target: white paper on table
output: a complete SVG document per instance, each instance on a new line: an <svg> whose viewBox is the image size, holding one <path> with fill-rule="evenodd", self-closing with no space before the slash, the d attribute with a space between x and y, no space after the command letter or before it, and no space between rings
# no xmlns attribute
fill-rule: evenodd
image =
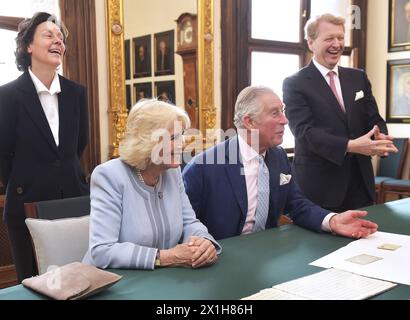
<svg viewBox="0 0 410 320"><path fill-rule="evenodd" d="M377 232L366 238L357 240L350 243L346 246L310 263L310 265L327 268L335 268L374 278L386 280L404 284L410 285L410 236L383 232ZM361 254L366 254L384 258L366 265L361 265L344 260ZM394 251L388 250L378 249L379 246L387 243L401 245L401 247Z"/></svg>
<svg viewBox="0 0 410 320"><path fill-rule="evenodd" d="M309 299L290 293L280 290L277 289L273 287L274 288L270 288L264 289L257 293L247 297L240 299L243 300L309 300Z"/></svg>
<svg viewBox="0 0 410 320"><path fill-rule="evenodd" d="M397 284L376 279L372 279L348 272L332 268L307 276L276 285L274 287L262 290L255 294L242 299L243 300L360 300L368 298L390 289Z"/></svg>

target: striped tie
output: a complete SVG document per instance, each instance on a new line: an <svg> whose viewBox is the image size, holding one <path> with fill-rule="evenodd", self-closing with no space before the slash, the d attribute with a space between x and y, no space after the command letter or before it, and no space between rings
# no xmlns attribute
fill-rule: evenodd
<svg viewBox="0 0 410 320"><path fill-rule="evenodd" d="M259 155L258 157L259 163L258 182L257 205L255 219L255 224L253 230L254 232L258 231L265 230L265 227L268 215L269 207L269 172L263 157Z"/></svg>
<svg viewBox="0 0 410 320"><path fill-rule="evenodd" d="M335 73L334 71L330 71L328 74L330 82L329 84L330 84L331 89L337 100L343 112L346 112L345 109L344 105L341 99L340 98L336 88L334 77Z"/></svg>

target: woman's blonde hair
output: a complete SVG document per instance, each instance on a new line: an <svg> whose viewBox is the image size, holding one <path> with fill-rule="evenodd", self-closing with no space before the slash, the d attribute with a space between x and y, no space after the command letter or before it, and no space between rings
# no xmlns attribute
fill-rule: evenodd
<svg viewBox="0 0 410 320"><path fill-rule="evenodd" d="M129 114L126 127L125 135L119 146L119 154L123 161L129 165L137 168L143 171L151 162L151 154L154 147L158 144L158 140L154 138L154 133L164 129L171 133L176 121L180 121L183 130L190 127L190 120L186 112L180 108L165 102L154 99L143 99L134 105Z"/></svg>

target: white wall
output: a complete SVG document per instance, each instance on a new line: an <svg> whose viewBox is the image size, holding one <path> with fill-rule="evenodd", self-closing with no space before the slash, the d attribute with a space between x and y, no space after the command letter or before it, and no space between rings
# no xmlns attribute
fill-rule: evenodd
<svg viewBox="0 0 410 320"><path fill-rule="evenodd" d="M374 95L377 101L381 115L385 118L386 112L386 99L387 77L387 60L406 59L410 59L410 51L406 51L390 53L388 51L388 13L389 9L387 0L373 0L368 1L367 24L367 39L366 62L366 69L370 82L371 80ZM396 137L410 137L410 124L388 124L389 133ZM408 179L410 168L410 160L405 167L403 177Z"/></svg>

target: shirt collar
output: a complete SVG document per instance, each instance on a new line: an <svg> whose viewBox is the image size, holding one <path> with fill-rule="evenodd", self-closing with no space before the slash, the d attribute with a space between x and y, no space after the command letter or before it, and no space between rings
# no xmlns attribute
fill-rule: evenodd
<svg viewBox="0 0 410 320"><path fill-rule="evenodd" d="M61 92L60 82L58 77L58 73L56 72L54 76L53 80L49 89L45 86L31 70L31 68L28 68L29 73L38 94L41 93L46 92L52 95L56 94Z"/></svg>
<svg viewBox="0 0 410 320"><path fill-rule="evenodd" d="M313 63L322 75L324 77L326 77L330 71L332 71L338 76L339 76L339 72L338 65L336 65L333 69L329 69L322 65L318 62L317 62L315 58L312 59Z"/></svg>
<svg viewBox="0 0 410 320"><path fill-rule="evenodd" d="M246 162L248 162L258 157L260 155L251 147L250 147L248 143L238 134L238 139L239 149L242 159ZM261 156L265 157L266 153L266 152Z"/></svg>

